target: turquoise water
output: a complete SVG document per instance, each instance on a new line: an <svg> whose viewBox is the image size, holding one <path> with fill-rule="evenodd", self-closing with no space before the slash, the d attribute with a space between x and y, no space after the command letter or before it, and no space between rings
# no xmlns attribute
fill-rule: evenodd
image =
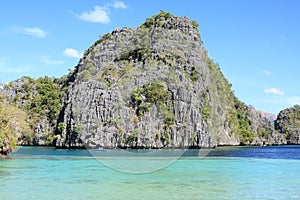
<svg viewBox="0 0 300 200"><path fill-rule="evenodd" d="M0 160L0 199L6 200L33 199L122 199L238 199L300 199L300 147L294 146L285 147L230 147L213 149L206 158L200 158L193 152L182 157L166 167L150 173L125 173L108 167L106 162L101 162L93 157L85 150L58 150L51 148L33 147L24 147L11 155L11 159ZM121 159L108 155L105 159L117 162ZM136 160L131 159L130 164L136 166ZM148 163L158 158L148 157Z"/></svg>

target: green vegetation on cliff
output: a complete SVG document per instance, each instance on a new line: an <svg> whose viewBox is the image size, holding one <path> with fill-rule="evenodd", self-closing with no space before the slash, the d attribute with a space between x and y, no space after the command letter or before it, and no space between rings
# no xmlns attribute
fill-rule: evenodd
<svg viewBox="0 0 300 200"><path fill-rule="evenodd" d="M284 135L287 139L288 143L293 144L300 144L300 106L298 105L293 106L293 107L282 110L278 115L276 120L275 121L275 129L280 132L284 134Z"/></svg>
<svg viewBox="0 0 300 200"><path fill-rule="evenodd" d="M151 17L152 18L147 18L145 23L144 23L139 27L142 28L149 28L154 27L157 23L157 20L158 22L160 18L162 18L166 20L172 17L173 17L175 16L167 12L161 10L160 13L157 14ZM163 24L158 24L160 26Z"/></svg>
<svg viewBox="0 0 300 200"><path fill-rule="evenodd" d="M255 109L249 106L242 102L236 97L231 89L231 85L224 76L218 64L216 64L211 58L204 57L209 68L210 78L210 84L208 88L209 93L204 95L206 99L205 103L202 109L202 115L206 119L211 118L211 122L212 127L216 127L225 120L225 124L231 129L230 134L232 136L236 135L239 139L241 145L250 144L257 137L261 139L266 139L272 136L273 130L274 128L270 125L268 121L263 119ZM224 114L227 117L223 118Z"/></svg>
<svg viewBox="0 0 300 200"><path fill-rule="evenodd" d="M18 107L24 110L38 119L39 119L45 116L49 119L51 123L55 123L57 119L61 106L62 97L64 93L66 88L64 88L61 82L61 79L55 79L47 77L43 77L36 79L36 80L30 77L23 77L18 80L22 83L15 89L12 82L4 87L8 90L12 90L16 93L12 100L12 102Z"/></svg>
<svg viewBox="0 0 300 200"><path fill-rule="evenodd" d="M228 114L227 116L227 120L230 124L232 134L236 134L240 139L241 144L246 144L252 142L256 135L255 132L251 126L253 120L256 120L249 117L251 116L250 109L247 108L247 106L236 98L234 98L234 106Z"/></svg>
<svg viewBox="0 0 300 200"><path fill-rule="evenodd" d="M25 140L31 137L32 133L33 134L27 122L28 118L27 114L23 111L5 101L3 97L1 95L0 106L0 157L2 153L3 154L5 155L14 149L15 149L17 144L18 144L18 140Z"/></svg>
<svg viewBox="0 0 300 200"><path fill-rule="evenodd" d="M149 112L150 108L154 105L158 108L164 119L164 131L162 136L162 139L166 141L166 144L170 143L170 135L169 130L172 125L174 125L175 121L175 117L173 113L173 106L172 102L171 93L167 90L166 89L166 83L162 82L153 82L146 85L143 86L145 87L135 89L131 97L132 102L133 106L136 110L136 114L139 118L140 117L144 116L145 113Z"/></svg>
<svg viewBox="0 0 300 200"><path fill-rule="evenodd" d="M72 71L69 76L59 78L41 77L36 79L26 76L5 85L2 92L6 97L5 99L10 103L9 105L16 108L16 112L25 113L28 117L24 118L29 129L25 129L30 133L30 137L24 138L21 142L21 144L36 144L35 137L39 134L43 134L37 137L43 140L42 144L46 145L50 145L52 144L61 107L62 102L62 98L66 90L68 85L68 81L72 76ZM41 128L42 128L44 133L39 133Z"/></svg>

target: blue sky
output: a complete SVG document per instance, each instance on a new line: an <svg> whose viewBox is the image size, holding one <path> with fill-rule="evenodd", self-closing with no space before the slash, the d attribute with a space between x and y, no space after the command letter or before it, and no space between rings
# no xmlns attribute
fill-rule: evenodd
<svg viewBox="0 0 300 200"><path fill-rule="evenodd" d="M0 57L0 82L7 82L18 78L24 75L28 75L36 78L42 76L58 77L67 74L69 69L73 69L77 64L82 53L102 35L111 31L116 27L137 27L148 18L162 10L181 16L188 16L192 19L198 21L201 36L205 47L208 51L210 56L217 62L226 77L233 85L233 89L240 100L258 109L276 114L283 109L300 103L300 53L299 49L300 45L300 1L296 0L188 0L181 1L177 0L163 0L158 1L142 0L107 1L61 0L44 1L38 0L11 0L1 2L0 36L1 40Z"/></svg>

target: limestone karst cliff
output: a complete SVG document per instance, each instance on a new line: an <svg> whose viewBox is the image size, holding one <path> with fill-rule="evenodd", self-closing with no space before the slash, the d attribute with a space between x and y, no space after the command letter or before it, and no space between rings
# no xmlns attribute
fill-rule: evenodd
<svg viewBox="0 0 300 200"><path fill-rule="evenodd" d="M75 70L73 79L64 97L59 120L59 124L63 125L55 144L59 147L98 147L113 148L117 147L126 148L157 148L168 147L172 148L189 147L213 147L219 145L232 145L247 144L251 145L280 144L285 142L281 135L275 133L272 123L253 108L246 105L238 100L231 90L231 86L223 75L218 65L208 57L207 52L202 44L197 22L193 21L186 17L177 17L165 12L161 12L146 20L139 28L128 28L116 29L95 42L85 53Z"/></svg>
<svg viewBox="0 0 300 200"><path fill-rule="evenodd" d="M275 129L286 137L288 145L289 144L300 144L300 106L298 105L293 106L293 107L282 110L278 115L276 120L275 121Z"/></svg>
<svg viewBox="0 0 300 200"><path fill-rule="evenodd" d="M60 148L81 148L85 147L94 148L102 147L107 148L183 148L214 147L220 145L271 145L300 143L293 129L286 129L284 118L280 114L274 124L265 113L258 111L242 102L236 97L231 89L231 85L223 75L218 64L208 57L208 53L203 46L197 23L186 17L177 17L163 11L147 20L137 28L128 28L116 29L109 33L104 35L86 51L76 67L69 75L59 78L51 78L47 77L35 79L28 77L23 77L7 84L0 90L2 101L16 108L21 114L26 125L25 133L5 135L0 132L0 148L11 149L7 141L16 141L20 145L53 145ZM20 130L20 124L9 121L14 125L11 130ZM0 121L4 119L0 114Z"/></svg>

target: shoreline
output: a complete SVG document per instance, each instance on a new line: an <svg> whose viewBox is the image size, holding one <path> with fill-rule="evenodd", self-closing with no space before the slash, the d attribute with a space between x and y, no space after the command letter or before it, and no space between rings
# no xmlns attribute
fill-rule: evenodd
<svg viewBox="0 0 300 200"><path fill-rule="evenodd" d="M46 147L58 149L88 149L86 150L93 149L107 149L111 150L116 149L123 149L128 150L143 149L147 150L148 149L154 149L152 150L159 149L214 149L220 147L263 147L282 146L300 146L300 144L274 144L270 145L220 145L212 147L193 147L195 146L189 147L172 147L154 148L136 147L117 147L113 148L109 147L91 148L88 148L84 146L74 147L63 147L48 145L21 145L17 147ZM1 153L0 155L2 155Z"/></svg>
<svg viewBox="0 0 300 200"><path fill-rule="evenodd" d="M11 153L18 150L19 148L24 147L41 147L57 149L72 150L98 150L98 149L106 151L107 150L163 150L161 149L170 150L175 150L184 149L188 150L197 149L212 149L221 148L240 147L277 147L282 146L280 147L289 146L300 146L300 144L277 144L275 145L221 145L214 147L199 147L179 148L134 148L95 148L75 147L68 147L70 148L64 147L57 147L49 145L23 145L17 146L17 148L7 154L1 154L0 152L0 160L3 159L8 159L10 158L9 153Z"/></svg>

